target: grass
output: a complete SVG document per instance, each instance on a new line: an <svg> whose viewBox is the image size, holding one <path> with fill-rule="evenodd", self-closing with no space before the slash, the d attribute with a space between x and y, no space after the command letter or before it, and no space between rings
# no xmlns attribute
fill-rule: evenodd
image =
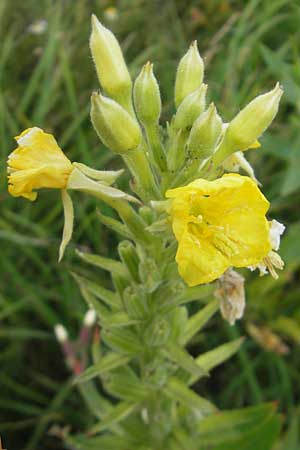
<svg viewBox="0 0 300 450"><path fill-rule="evenodd" d="M0 350L1 372L0 429L7 449L61 448L61 443L47 432L56 424L68 424L77 430L85 429L91 418L77 391L71 386L60 349L53 336L53 325L63 322L73 337L77 334L85 308L79 292L68 271L79 263L73 252L75 246L88 247L105 255L113 256L116 240L100 223L95 212L96 202L80 197L76 202L76 224L73 242L62 265L56 262L62 226L62 209L57 192L45 192L35 204L10 198L6 192L5 163L7 155L14 145L12 137L33 124L55 133L59 142L71 159L85 162L96 167L119 168L122 164L100 144L89 123L89 94L98 86L88 49L89 17L93 11L113 29L121 41L133 76L148 59L154 62L165 104L163 119L168 118L173 108L172 87L177 63L191 41L197 38L201 53L205 56L211 99L221 105L221 111L229 120L252 97L272 87L278 79L283 84L285 95L278 118L262 142L262 148L249 154L265 193L272 202L271 214L289 226L281 251L287 263L287 269L277 282L267 278L258 279L250 276L248 286L248 306L245 321L232 329L218 320L208 329L209 341L197 344L203 348L246 334L247 321L269 326L288 342L291 352L285 356L263 350L253 340L248 339L241 352L217 372L200 388L209 392L220 407L228 408L275 399L284 415L284 426L294 432L299 402L299 376L298 371L300 331L299 294L299 277L300 257L295 244L300 239L300 225L296 207L300 186L299 168L300 156L299 112L300 108L300 32L299 28L300 10L297 0L256 0L244 1L208 0L187 2L170 0L161 3L138 0L124 1L117 4L118 19L110 22L104 12L111 2L80 0L75 2L2 0L0 4L0 110L1 172L0 197L1 205L0 228L1 253L0 262ZM47 27L43 34L31 34L29 26L41 19L47 20ZM108 284L104 271L100 273L104 284ZM299 448L291 444L283 450L295 450Z"/></svg>

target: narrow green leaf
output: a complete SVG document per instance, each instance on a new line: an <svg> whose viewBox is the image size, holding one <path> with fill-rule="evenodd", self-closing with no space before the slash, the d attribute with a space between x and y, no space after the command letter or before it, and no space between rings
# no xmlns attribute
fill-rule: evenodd
<svg viewBox="0 0 300 450"><path fill-rule="evenodd" d="M98 363L91 366L84 371L84 372L74 379L74 383L80 383L84 382L109 371L125 364L129 363L130 358L126 356L111 352L102 357L102 358Z"/></svg>
<svg viewBox="0 0 300 450"><path fill-rule="evenodd" d="M103 224L118 234L128 239L133 239L133 235L132 234L125 224L123 224L119 221L111 217L107 216L103 214L97 208L97 213L98 217Z"/></svg>
<svg viewBox="0 0 300 450"><path fill-rule="evenodd" d="M110 312L108 308L96 299L91 292L86 289L82 284L80 287L80 291L84 299L90 308L95 310L102 324L103 324L103 321L108 320L109 320L110 316Z"/></svg>
<svg viewBox="0 0 300 450"><path fill-rule="evenodd" d="M232 441L242 438L245 434L250 433L265 420L273 416L275 412L274 404L267 404L230 411L221 412L215 415L205 418L199 422L198 430L199 434L199 438L204 445L214 446L225 442Z"/></svg>
<svg viewBox="0 0 300 450"><path fill-rule="evenodd" d="M201 366L197 364L193 357L183 348L179 347L176 343L169 343L167 347L163 352L166 357L177 364L180 367L194 376L199 377L205 375L206 373Z"/></svg>
<svg viewBox="0 0 300 450"><path fill-rule="evenodd" d="M216 407L212 403L198 395L193 391L186 386L185 383L174 377L169 380L169 381L164 388L163 393L171 399L179 402L188 408L192 409L204 416L209 415L216 411Z"/></svg>
<svg viewBox="0 0 300 450"><path fill-rule="evenodd" d="M121 328L114 328L110 329L104 329L102 332L102 337L106 344L117 351L124 354L133 355L143 353L144 349L143 343L137 338L136 334L131 331L127 329Z"/></svg>
<svg viewBox="0 0 300 450"><path fill-rule="evenodd" d="M133 402L137 402L145 400L150 394L148 386L143 385L142 381L136 376L133 376L129 373L122 369L119 373L113 373L109 375L108 381L105 382L105 388L111 395L125 401Z"/></svg>
<svg viewBox="0 0 300 450"><path fill-rule="evenodd" d="M126 312L118 312L118 313L112 314L110 315L105 324L106 329L107 328L115 328L128 327L128 326L140 323L140 321L135 319L131 319Z"/></svg>
<svg viewBox="0 0 300 450"><path fill-rule="evenodd" d="M219 304L217 300L211 300L205 307L200 310L189 319L182 335L182 343L185 344L206 324L219 308Z"/></svg>
<svg viewBox="0 0 300 450"><path fill-rule="evenodd" d="M81 252L77 250L76 252L81 259L90 264L113 273L117 273L118 275L127 276L127 271L125 267L123 266L121 262L113 260L109 258L103 257L99 255L86 253Z"/></svg>
<svg viewBox="0 0 300 450"><path fill-rule="evenodd" d="M96 385L93 381L89 380L84 383L78 383L77 388L87 405L90 411L96 418L101 419L109 414L113 410L113 405L105 398L100 394L99 390Z"/></svg>
<svg viewBox="0 0 300 450"><path fill-rule="evenodd" d="M113 308L120 308L120 301L118 295L114 292L109 290L90 280L74 272L70 272L79 286L82 286L95 296L101 300L109 306Z"/></svg>
<svg viewBox="0 0 300 450"><path fill-rule="evenodd" d="M272 450L275 443L278 438L280 432L281 426L281 421L279 416L274 416L267 419L256 428L246 434L243 438L236 441L226 442L217 446L214 450L253 450L255 447L255 450Z"/></svg>
<svg viewBox="0 0 300 450"><path fill-rule="evenodd" d="M244 338L239 338L228 343L222 345L214 349L199 356L195 360L196 364L200 366L204 373L208 372L215 367L221 364L228 359L238 351L244 340ZM193 376L190 380L189 384L193 384L198 380L199 376Z"/></svg>
<svg viewBox="0 0 300 450"><path fill-rule="evenodd" d="M123 436L118 436L110 434L103 434L103 435L92 437L84 435L70 436L65 437L65 442L71 446L69 447L78 450L98 450L102 449L109 450L124 450L129 448L132 444L129 440L128 441L129 437L122 435Z"/></svg>
<svg viewBox="0 0 300 450"><path fill-rule="evenodd" d="M111 426L116 424L120 422L130 415L134 410L137 407L137 403L119 402L107 416L105 416L101 422L95 425L89 430L89 434L93 435L107 429L111 428Z"/></svg>

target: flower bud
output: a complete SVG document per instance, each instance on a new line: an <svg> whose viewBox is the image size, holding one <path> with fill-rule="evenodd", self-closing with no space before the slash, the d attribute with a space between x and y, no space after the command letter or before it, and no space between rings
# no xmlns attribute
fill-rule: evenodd
<svg viewBox="0 0 300 450"><path fill-rule="evenodd" d="M206 97L207 85L203 83L198 89L186 96L179 106L175 116L174 123L174 128L178 129L191 127L195 121L199 116L205 109L206 103Z"/></svg>
<svg viewBox="0 0 300 450"><path fill-rule="evenodd" d="M185 147L188 136L188 131L182 129L177 132L167 155L168 168L172 172L176 172L183 166L185 159Z"/></svg>
<svg viewBox="0 0 300 450"><path fill-rule="evenodd" d="M132 278L135 282L139 282L140 281L138 272L139 260L136 249L133 244L132 242L125 240L119 243L118 247L118 251L121 259L123 263L127 268Z"/></svg>
<svg viewBox="0 0 300 450"><path fill-rule="evenodd" d="M165 318L160 318L155 320L148 325L144 333L144 337L145 343L151 347L158 347L164 345L168 339L170 335L171 330L169 322Z"/></svg>
<svg viewBox="0 0 300 450"><path fill-rule="evenodd" d="M204 64L202 59L198 51L197 42L198 41L194 41L187 52L182 58L179 63L176 76L175 87L175 103L177 108L184 98L192 92L201 86L203 80L204 70Z"/></svg>
<svg viewBox="0 0 300 450"><path fill-rule="evenodd" d="M138 293L130 286L128 286L124 291L123 297L125 309L131 319L144 319L147 314L147 305L144 297L142 294L138 295Z"/></svg>
<svg viewBox="0 0 300 450"><path fill-rule="evenodd" d="M110 96L124 107L130 111L132 110L131 98L132 86L132 82L119 44L113 33L101 24L95 15L92 15L92 32L90 38L90 47L92 55L96 68L98 78L100 83L103 88Z"/></svg>
<svg viewBox="0 0 300 450"><path fill-rule="evenodd" d="M153 64L148 62L142 69L134 84L134 102L138 119L144 124L148 124L157 123L159 119L161 112L161 100L158 83L153 73Z"/></svg>
<svg viewBox="0 0 300 450"><path fill-rule="evenodd" d="M278 82L274 89L267 93L257 97L252 101L241 111L237 115L230 123L226 131L224 145L234 150L246 150L256 141L272 122L278 110L279 102L283 92Z"/></svg>
<svg viewBox="0 0 300 450"><path fill-rule="evenodd" d="M207 110L208 111L203 112L199 118L195 121L191 130L189 138L187 144L187 148L188 156L192 159L204 159L211 155L214 149L221 134L222 128L222 121L216 110L214 104L211 104Z"/></svg>
<svg viewBox="0 0 300 450"><path fill-rule="evenodd" d="M96 93L93 93L91 99L91 117L92 123L99 137L106 146L116 153L125 153L137 147L141 141L141 132L137 123L126 110L113 100Z"/></svg>
<svg viewBox="0 0 300 450"><path fill-rule="evenodd" d="M143 205L139 210L139 214L145 222L147 225L151 225L155 219L156 217L156 215L153 209L148 206Z"/></svg>

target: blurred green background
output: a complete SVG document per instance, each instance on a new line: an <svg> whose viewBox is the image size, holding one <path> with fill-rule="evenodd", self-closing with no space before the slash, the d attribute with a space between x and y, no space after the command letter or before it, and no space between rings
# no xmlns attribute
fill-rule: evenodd
<svg viewBox="0 0 300 450"><path fill-rule="evenodd" d="M250 324L255 324L262 336L259 342L249 336L239 354L219 369L199 387L221 408L231 408L266 401L276 401L282 414L283 439L277 448L281 450L300 450L297 407L300 401L299 345L300 341L300 223L299 219L300 163L300 5L298 0L169 0L159 1L127 0L116 2L101 0L0 0L0 140L1 144L0 235L0 394L0 433L8 450L61 449L64 445L50 432L56 424L70 426L73 431L85 429L91 418L81 397L71 382L60 349L53 335L54 324L63 323L72 337L76 337L86 308L78 290L69 273L70 269L78 264L74 252L74 246L79 246L111 256L115 255L116 239L98 220L95 211L96 202L78 195L76 203L76 220L73 241L63 262L58 266L57 257L62 227L62 206L57 191L42 193L34 204L25 200L10 198L6 190L6 157L14 147L13 137L25 128L35 125L53 133L70 159L83 162L96 168L120 168L123 163L100 144L89 122L89 95L98 85L88 46L91 13L95 13L101 21L114 31L121 43L133 78L147 60L153 61L156 75L159 80L164 104L163 121L167 120L173 110L173 86L177 63L192 40L197 39L200 51L206 62L206 82L209 86L209 96L217 105L223 117L228 121L254 96L270 89L278 79L285 91L279 114L271 128L262 140L262 147L247 154L263 187L263 191L272 203L270 215L288 226L280 253L286 262L286 268L277 281L248 274L247 291L248 306L244 320L235 327L229 327L218 317L194 345L202 350L207 350L229 339L246 334ZM98 272L104 284L109 285L106 272Z"/></svg>

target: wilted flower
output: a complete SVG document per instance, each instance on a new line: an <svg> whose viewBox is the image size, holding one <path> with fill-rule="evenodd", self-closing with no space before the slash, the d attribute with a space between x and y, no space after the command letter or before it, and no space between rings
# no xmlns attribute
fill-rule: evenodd
<svg viewBox="0 0 300 450"><path fill-rule="evenodd" d="M64 154L51 134L46 133L41 129L37 127L33 127L25 130L15 139L20 146L10 154L8 158L8 181L9 185L8 189L11 195L16 197L22 196L32 201L36 199L37 193L33 190L44 188L49 188L64 189L67 184L68 178L73 169L71 162Z"/></svg>
<svg viewBox="0 0 300 450"><path fill-rule="evenodd" d="M166 191L166 197L173 199L170 210L170 214L174 233L178 242L178 247L176 258L180 274L189 286L210 282L218 278L230 267L244 267L258 263L271 251L271 244L269 234L269 225L265 216L270 204L260 191L255 182L248 177L235 174L226 174L221 178L214 181L208 181L204 179L199 179L185 186Z"/></svg>
<svg viewBox="0 0 300 450"><path fill-rule="evenodd" d="M216 298L220 301L220 308L223 318L228 321L232 325L234 325L235 321L242 318L245 307L245 302L244 277L232 269L228 269L218 280L218 287L215 293Z"/></svg>

